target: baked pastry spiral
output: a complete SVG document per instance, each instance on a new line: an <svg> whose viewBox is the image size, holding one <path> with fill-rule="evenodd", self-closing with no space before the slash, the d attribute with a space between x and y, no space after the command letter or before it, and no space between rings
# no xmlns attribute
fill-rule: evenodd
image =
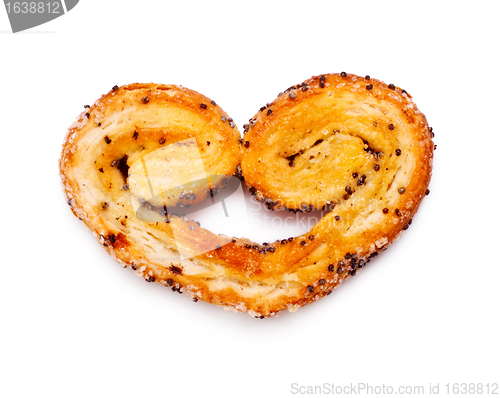
<svg viewBox="0 0 500 398"><path fill-rule="evenodd" d="M261 318L275 315L284 308L293 311L328 294L344 280L354 275L398 237L409 225L423 198L428 192L433 156L432 130L406 91L374 79L342 73L317 76L288 89L264 107L245 125L243 139L232 120L215 102L196 92L174 85L134 84L113 89L84 111L67 133L60 160L60 172L68 202L74 214L88 226L105 249L124 267L129 267L150 282L156 281L192 297ZM307 211L322 209L324 216L307 234L261 245L242 237L234 238L214 234L182 214L187 207L201 203L223 189L233 175L243 179L254 196L272 210ZM166 167L172 170L170 185L182 187L169 189L163 182ZM188 167L181 167L182 159L187 160Z"/></svg>

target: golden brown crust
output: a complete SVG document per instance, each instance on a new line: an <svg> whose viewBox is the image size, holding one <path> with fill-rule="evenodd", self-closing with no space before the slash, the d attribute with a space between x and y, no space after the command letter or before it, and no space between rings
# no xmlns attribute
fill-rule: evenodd
<svg viewBox="0 0 500 398"><path fill-rule="evenodd" d="M294 310L327 294L345 279L353 275L379 252L388 247L409 224L427 190L431 175L433 146L427 122L405 91L379 81L346 74L332 74L314 77L287 90L268 106L262 108L246 127L242 146L238 143L239 133L222 109L200 94L180 87L147 84L126 86L112 91L83 113L66 138L60 162L61 175L72 210L94 233L106 250L125 266L130 266L149 281L156 281L197 298L258 317L272 316L284 309ZM135 217L123 173L138 158L161 147L191 137L195 137L207 173L233 175L241 161L241 171L252 192L269 207L307 211L313 208L331 210L305 235L264 246L251 242L245 238L229 240L200 227L192 220L172 216L169 223L140 221ZM174 241L182 242L184 248L200 254L190 260L181 260Z"/></svg>

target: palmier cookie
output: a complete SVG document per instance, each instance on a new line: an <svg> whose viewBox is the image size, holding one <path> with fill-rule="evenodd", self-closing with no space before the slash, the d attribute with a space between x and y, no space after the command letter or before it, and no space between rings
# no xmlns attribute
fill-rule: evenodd
<svg viewBox="0 0 500 398"><path fill-rule="evenodd" d="M192 297L260 318L272 316L285 309L293 311L328 294L344 280L354 275L407 229L422 199L428 192L433 156L432 130L406 91L371 78L342 73L317 76L286 90L275 100L260 109L245 127L242 140L232 119L213 101L191 90L171 85L137 84L114 88L82 113L67 135L60 160L60 170L66 195L72 210L91 230L104 248L124 266L129 267L150 282L156 281ZM241 176L252 193L270 209L285 209L296 212L320 209L325 216L306 234L262 246L245 238L232 238L214 234L182 214L182 208L200 203L226 184L231 175ZM209 193L206 183L189 185L189 192L170 190L154 203L140 197L147 189L138 176L148 168L155 175L161 175L157 152L181 144L195 146L209 181ZM146 222L137 217L137 206L156 216ZM179 170L188 181L196 172ZM131 182L139 194L130 191ZM180 210L172 212L172 205Z"/></svg>

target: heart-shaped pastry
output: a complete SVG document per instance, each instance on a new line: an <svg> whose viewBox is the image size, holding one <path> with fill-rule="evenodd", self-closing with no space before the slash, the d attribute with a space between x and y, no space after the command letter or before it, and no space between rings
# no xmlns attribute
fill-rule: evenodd
<svg viewBox="0 0 500 398"><path fill-rule="evenodd" d="M73 213L89 227L104 248L124 267L129 267L150 282L156 281L192 297L258 317L273 316L285 309L293 311L328 294L344 280L354 275L381 251L385 250L409 225L423 198L428 192L433 156L432 130L406 91L371 78L342 73L317 76L284 91L271 103L261 108L245 127L243 139L230 117L212 100L191 90L174 85L134 84L113 89L85 110L67 133L60 161L60 170L65 192ZM271 210L308 211L319 208L326 213L307 234L261 246L244 238L233 238L214 234L183 214L188 208L216 198L233 183L234 176L243 179L252 193Z"/></svg>

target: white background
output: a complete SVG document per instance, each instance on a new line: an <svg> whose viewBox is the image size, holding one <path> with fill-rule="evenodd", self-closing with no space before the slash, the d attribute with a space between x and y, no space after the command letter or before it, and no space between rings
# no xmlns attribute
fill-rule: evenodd
<svg viewBox="0 0 500 398"><path fill-rule="evenodd" d="M270 1L232 2L83 0L65 16L23 33L11 34L5 11L0 8L1 222L0 325L0 397L202 397L294 397L292 386L360 383L412 386L440 383L443 396L446 383L500 383L499 268L499 188L500 114L499 9L497 1L394 1ZM233 117L239 128L264 104L274 99L279 92L313 75L342 71L371 76L407 89L433 126L437 145L430 195L423 202L411 228L391 248L333 294L292 314L261 320L226 312L210 304L192 301L157 284L149 284L114 262L69 210L60 187L57 163L66 129L86 105L115 86L135 82L175 83L194 89L214 99Z"/></svg>

